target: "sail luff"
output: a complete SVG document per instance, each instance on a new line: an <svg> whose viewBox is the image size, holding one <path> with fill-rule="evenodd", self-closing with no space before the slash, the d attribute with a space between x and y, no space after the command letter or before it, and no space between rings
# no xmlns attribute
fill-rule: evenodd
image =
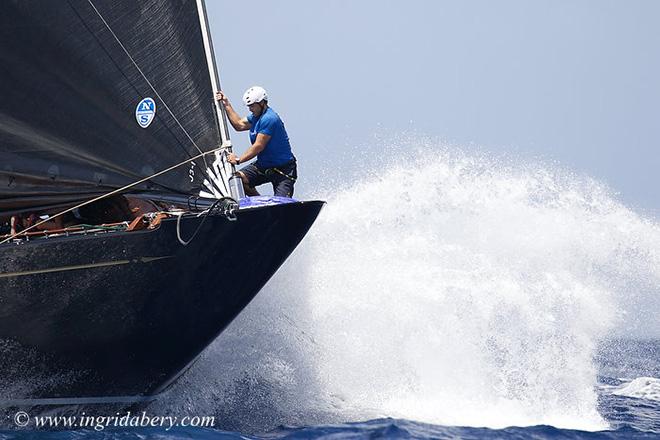
<svg viewBox="0 0 660 440"><path fill-rule="evenodd" d="M229 135L226 111L222 103L214 99L214 104L219 125L222 144L224 151L216 153L216 159L211 167L217 171L215 175L211 169L207 169L207 174L211 176L218 176L216 184L221 193L228 196L236 196L235 194L231 194L229 182L230 177L236 173L235 166L226 160L228 154L232 152L232 145ZM203 42L212 88L214 92L221 90L219 76L210 33L206 8L204 0L196 0Z"/></svg>
<svg viewBox="0 0 660 440"><path fill-rule="evenodd" d="M201 29L210 77L214 92L221 90L218 71L213 48L207 14L204 0L197 0L197 3ZM231 141L229 135L226 113L224 107L218 101L214 101L220 124L220 129L222 141L222 146L231 149Z"/></svg>

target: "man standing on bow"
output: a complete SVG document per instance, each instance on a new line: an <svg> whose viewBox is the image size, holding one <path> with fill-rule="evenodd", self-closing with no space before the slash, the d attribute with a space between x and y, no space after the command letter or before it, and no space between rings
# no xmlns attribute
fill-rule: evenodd
<svg viewBox="0 0 660 440"><path fill-rule="evenodd" d="M296 160L292 153L287 132L281 119L277 113L269 107L267 93L262 87L255 86L250 88L244 93L243 101L251 113L247 118L241 118L232 106L224 93L220 91L215 94L216 99L224 104L229 121L236 131L249 131L251 145L243 155L238 156L232 153L228 157L228 161L235 165L246 162L256 157L256 162L245 166L238 172L242 179L248 195L259 195L255 187L269 182L273 185L274 196L292 197L297 176Z"/></svg>

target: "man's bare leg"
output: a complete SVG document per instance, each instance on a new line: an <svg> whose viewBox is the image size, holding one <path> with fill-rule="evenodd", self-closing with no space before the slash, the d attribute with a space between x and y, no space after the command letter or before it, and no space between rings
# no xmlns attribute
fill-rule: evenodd
<svg viewBox="0 0 660 440"><path fill-rule="evenodd" d="M243 183L244 189L246 196L260 196L260 194L255 188L250 186L247 178L243 172L239 171L238 171Z"/></svg>

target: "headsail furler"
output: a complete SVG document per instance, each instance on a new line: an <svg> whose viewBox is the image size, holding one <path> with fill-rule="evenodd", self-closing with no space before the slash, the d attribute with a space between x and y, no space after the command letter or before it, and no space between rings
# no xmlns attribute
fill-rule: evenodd
<svg viewBox="0 0 660 440"><path fill-rule="evenodd" d="M227 161L227 154L232 153L232 146L229 134L226 111L222 103L214 99L214 103L222 142L223 151L216 153L216 159L213 164L211 169L207 169L207 175L214 177L225 185L226 192L221 191L219 192L214 188L219 188L218 182L204 181L204 186L210 191L201 191L199 196L217 198L231 196L236 197L236 194L230 194L229 185L229 181L235 172L235 167ZM218 71L210 33L207 14L204 0L196 0L202 36L212 88L214 92L221 90Z"/></svg>

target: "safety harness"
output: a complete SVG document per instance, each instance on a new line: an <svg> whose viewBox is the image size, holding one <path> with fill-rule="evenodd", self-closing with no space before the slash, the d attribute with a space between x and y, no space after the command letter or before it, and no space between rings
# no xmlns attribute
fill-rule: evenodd
<svg viewBox="0 0 660 440"><path fill-rule="evenodd" d="M265 170L264 169L264 174L268 176L269 175L273 173L277 173L290 180L295 183L296 181L296 177L294 177L285 173L278 168L274 167L273 167Z"/></svg>
<svg viewBox="0 0 660 440"><path fill-rule="evenodd" d="M295 183L297 178L291 175L287 174L277 167L272 167L265 169L263 172L264 175L269 176L273 173L276 173L290 180L294 183ZM296 159L294 157L294 159L283 165L280 166L282 167L287 167L296 163Z"/></svg>

